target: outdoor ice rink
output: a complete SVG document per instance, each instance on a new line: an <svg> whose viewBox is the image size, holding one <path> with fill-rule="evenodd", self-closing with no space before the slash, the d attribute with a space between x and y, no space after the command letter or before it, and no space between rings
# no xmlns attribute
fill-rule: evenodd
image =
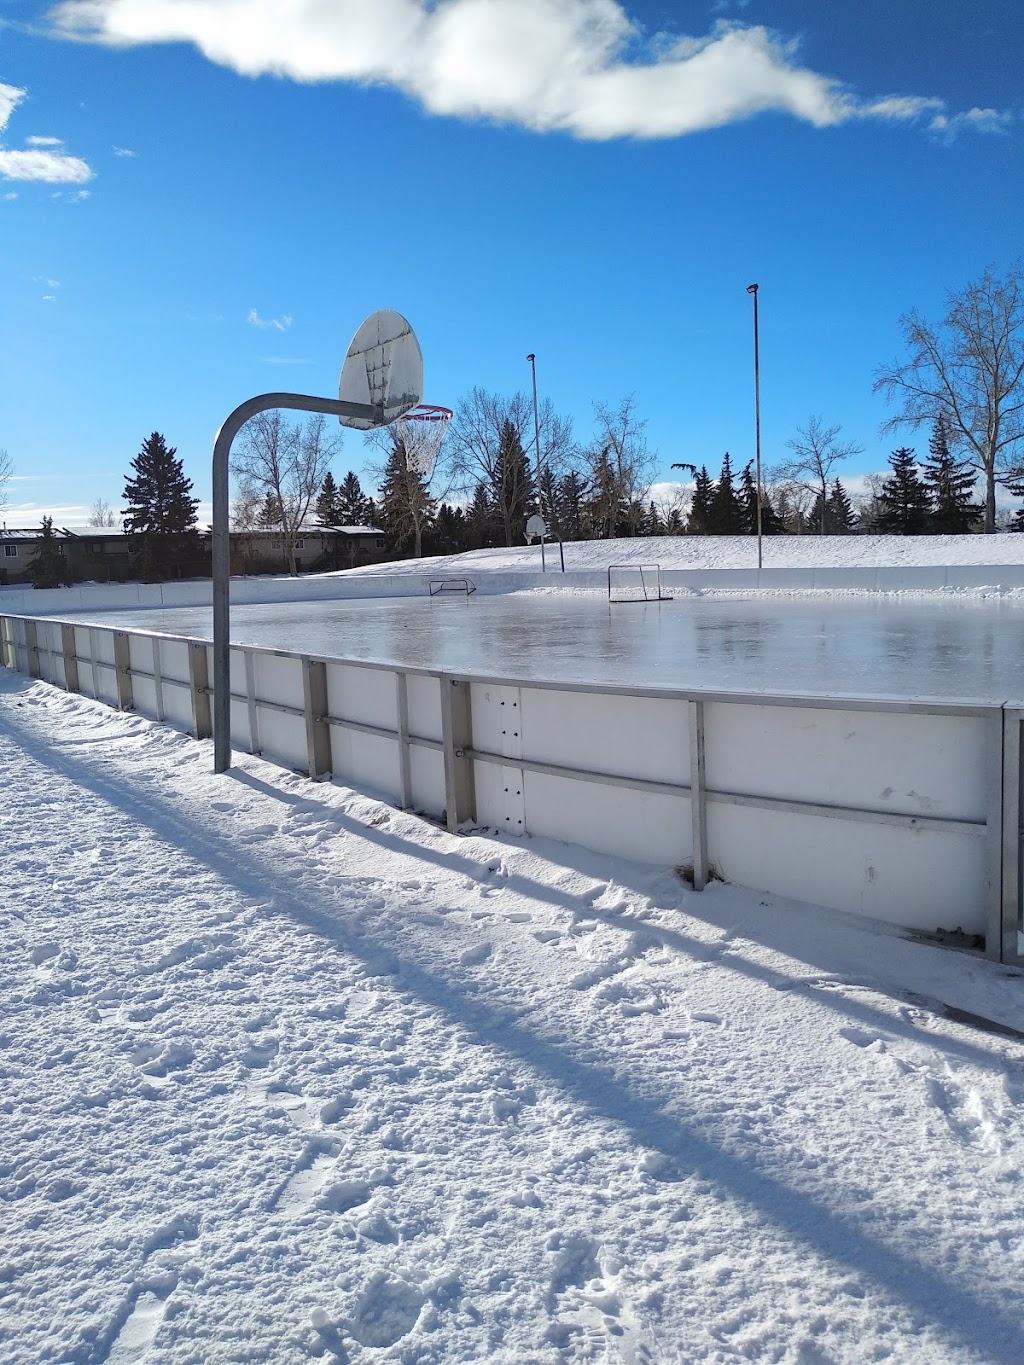
<svg viewBox="0 0 1024 1365"><path fill-rule="evenodd" d="M820 597L698 596L687 593L670 602L609 604L599 597L544 594L437 599L414 597L280 603L232 607L231 641L356 660L527 679L822 695L922 697L977 701L1018 700L1024 693L1024 604L1014 601ZM77 618L182 636L211 638L213 613L208 607L106 612Z"/></svg>

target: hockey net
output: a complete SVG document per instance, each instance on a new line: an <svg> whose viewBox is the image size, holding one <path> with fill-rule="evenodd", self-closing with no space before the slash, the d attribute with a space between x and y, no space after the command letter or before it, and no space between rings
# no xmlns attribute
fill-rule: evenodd
<svg viewBox="0 0 1024 1365"><path fill-rule="evenodd" d="M670 601L671 597L663 591L660 564L613 564L608 566L608 602L613 603Z"/></svg>

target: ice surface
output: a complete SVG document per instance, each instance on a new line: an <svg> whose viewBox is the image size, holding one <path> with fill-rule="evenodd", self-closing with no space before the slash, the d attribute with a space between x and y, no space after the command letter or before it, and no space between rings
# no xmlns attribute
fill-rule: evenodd
<svg viewBox="0 0 1024 1365"><path fill-rule="evenodd" d="M976 601L750 597L745 599L684 596L663 604L613 604L592 596L521 595L440 600L400 598L238 606L232 610L232 641L347 658L517 678L747 691L884 696L920 696L995 701L1019 698L1024 690L1024 603ZM90 619L152 631L209 638L213 629L209 607L101 613Z"/></svg>

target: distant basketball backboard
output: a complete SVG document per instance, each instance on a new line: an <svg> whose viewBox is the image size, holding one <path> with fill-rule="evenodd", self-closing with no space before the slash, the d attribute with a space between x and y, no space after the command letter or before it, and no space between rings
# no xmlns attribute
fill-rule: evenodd
<svg viewBox="0 0 1024 1365"><path fill-rule="evenodd" d="M339 400L372 406L375 412L374 420L340 415L339 421L344 425L361 430L387 425L421 403L423 383L423 361L419 343L408 321L395 311L385 309L374 313L359 327L349 346L341 373L338 396Z"/></svg>

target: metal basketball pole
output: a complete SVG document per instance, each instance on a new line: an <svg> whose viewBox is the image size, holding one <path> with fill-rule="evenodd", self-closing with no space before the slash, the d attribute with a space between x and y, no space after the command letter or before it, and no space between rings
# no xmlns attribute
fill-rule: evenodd
<svg viewBox="0 0 1024 1365"><path fill-rule="evenodd" d="M535 428L535 458L537 470L538 492L538 504L542 505L541 477L543 472L540 449L538 405L535 357L533 352L526 357L531 366L534 422ZM544 539L542 534L541 539L542 563L542 572L546 571Z"/></svg>
<svg viewBox="0 0 1024 1365"><path fill-rule="evenodd" d="M259 412L274 409L284 409L330 414L383 425L383 408L367 404L285 393L270 393L251 398L236 407L221 426L214 443L212 471L213 497L212 556L213 595L213 728L215 773L226 771L231 764L230 719L230 635L229 612L230 556L229 521L229 457L233 440L248 419Z"/></svg>
<svg viewBox="0 0 1024 1365"><path fill-rule="evenodd" d="M763 562L762 549L762 496L759 373L758 283L747 286L747 292L753 296L755 407L756 486L757 490L756 509L756 523L758 566L760 571Z"/></svg>

